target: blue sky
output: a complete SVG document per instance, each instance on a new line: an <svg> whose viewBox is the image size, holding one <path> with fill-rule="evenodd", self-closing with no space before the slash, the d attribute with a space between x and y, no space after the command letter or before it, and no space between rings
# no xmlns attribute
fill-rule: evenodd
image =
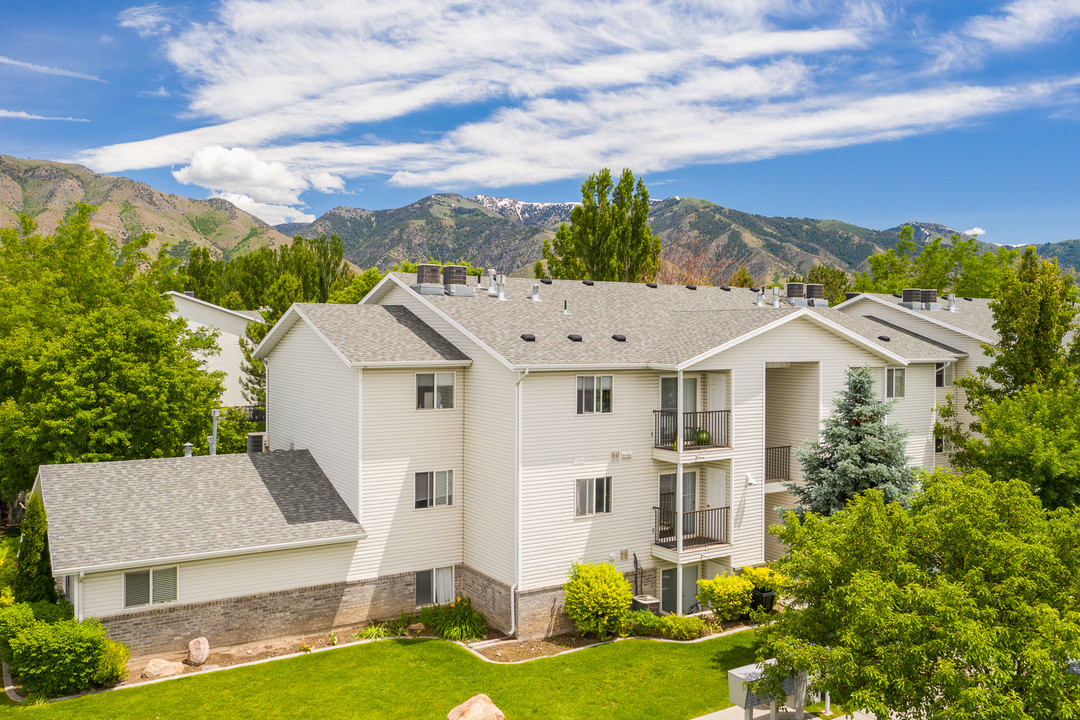
<svg viewBox="0 0 1080 720"><path fill-rule="evenodd" d="M437 0L320 0L237 0L143 5L55 0L5 4L0 32L0 154L82 163L97 171L123 175L190 197L222 196L273 223L309 219L339 204L375 209L400 206L436 191L499 195L534 201L579 200L581 179L603 166L643 173L653 196L689 195L765 215L835 218L878 229L911 220L938 221L960 230L985 229L984 239L1002 244L1080 239L1080 0L1017 0L997 3L879 2L872 0L715 0L708 2L541 0L486 3Z"/></svg>

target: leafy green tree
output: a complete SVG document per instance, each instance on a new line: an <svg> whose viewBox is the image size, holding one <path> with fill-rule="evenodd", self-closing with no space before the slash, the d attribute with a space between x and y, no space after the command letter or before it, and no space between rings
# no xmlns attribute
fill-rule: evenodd
<svg viewBox="0 0 1080 720"><path fill-rule="evenodd" d="M605 168L582 183L582 203L572 210L569 224L560 225L553 241L544 240L543 261L538 261L534 269L537 277L637 282L653 279L659 270L660 240L648 226L649 195L643 180L639 177L636 184L632 170L624 169L616 186L609 169Z"/></svg>
<svg viewBox="0 0 1080 720"><path fill-rule="evenodd" d="M217 454L233 454L247 452L247 434L256 430L256 424L248 420L247 409L240 407L225 407L220 409L218 426L217 449ZM193 453L197 455L207 455L209 450L208 436L199 438L194 444Z"/></svg>
<svg viewBox="0 0 1080 720"><path fill-rule="evenodd" d="M777 658L756 690L779 696L779 681L793 671L809 672L811 691L830 693L833 701L849 708L865 708L883 720L897 718L1054 720L1080 717L1080 678L1066 670L1080 655L1080 615L1075 607L1080 567L1080 510L1046 512L1024 482L994 482L982 472L962 477L940 472L922 478L923 489L906 508L873 490L856 497L845 510L828 517L809 515L801 522L793 513L774 532L791 550L775 566L788 578L786 611L768 617L759 632L758 659Z"/></svg>
<svg viewBox="0 0 1080 720"><path fill-rule="evenodd" d="M54 603L57 598L54 582L52 576L47 535L47 522L45 508L39 494L33 494L28 501L21 528L22 532L17 559L16 571L13 586L14 597L17 602L32 603L43 600Z"/></svg>
<svg viewBox="0 0 1080 720"><path fill-rule="evenodd" d="M907 465L905 432L899 425L887 423L887 415L893 404L881 402L874 390L874 379L870 367L847 369L845 390L834 400L834 413L822 423L820 439L810 444L809 448L796 450L803 469L803 483L786 483L787 487L798 500L798 513L832 514L840 510L856 495L871 489L880 491L888 503L905 499L915 485L915 475Z"/></svg>
<svg viewBox="0 0 1080 720"><path fill-rule="evenodd" d="M184 290L192 291L198 299L217 304L221 304L222 297L225 293L225 280L224 261L213 259L208 249L204 247L194 247L190 252L187 264L182 266L180 277L184 285Z"/></svg>
<svg viewBox="0 0 1080 720"><path fill-rule="evenodd" d="M740 266L732 276L728 284L733 287L749 288L754 287L756 283L746 266Z"/></svg>
<svg viewBox="0 0 1080 720"><path fill-rule="evenodd" d="M384 276L378 268L372 267L366 269L357 275L348 286L334 292L329 298L329 302L340 304L357 304L381 281Z"/></svg>
<svg viewBox="0 0 1080 720"><path fill-rule="evenodd" d="M836 305L846 300L846 293L851 290L851 279L842 269L824 265L814 265L806 274L792 276L790 282L810 283L823 285L824 298L832 305Z"/></svg>

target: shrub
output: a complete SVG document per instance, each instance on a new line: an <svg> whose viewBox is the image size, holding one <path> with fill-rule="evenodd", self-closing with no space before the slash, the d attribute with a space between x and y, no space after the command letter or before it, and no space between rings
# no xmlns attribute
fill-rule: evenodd
<svg viewBox="0 0 1080 720"><path fill-rule="evenodd" d="M72 619L74 616L73 606L65 600L61 600L55 603L42 600L28 604L36 620L46 623L54 623L59 621Z"/></svg>
<svg viewBox="0 0 1080 720"><path fill-rule="evenodd" d="M664 637L677 640L688 640L701 637L705 628L705 623L702 618L694 616L684 616L670 615L663 618L664 623L662 629Z"/></svg>
<svg viewBox="0 0 1080 720"><path fill-rule="evenodd" d="M696 638L701 636L705 628L705 622L700 617L671 615L665 616L657 616L648 611L636 611L626 614L619 631L619 635L628 636L661 637L678 640L687 640Z"/></svg>
<svg viewBox="0 0 1080 720"><path fill-rule="evenodd" d="M33 602L41 600L56 601L56 592L50 564L47 543L47 523L45 509L40 495L36 494L29 499L22 524L22 534L18 552L17 564L13 581L13 592L16 600L20 602Z"/></svg>
<svg viewBox="0 0 1080 720"><path fill-rule="evenodd" d="M611 564L573 563L570 572L570 579L565 588L565 611L580 633L597 635L602 640L618 632L632 602L632 591L625 577Z"/></svg>
<svg viewBox="0 0 1080 720"><path fill-rule="evenodd" d="M390 631L384 623L372 623L361 628L352 636L356 639L361 640L373 640L384 639L390 636Z"/></svg>
<svg viewBox="0 0 1080 720"><path fill-rule="evenodd" d="M421 612L421 620L436 636L450 640L467 642L484 638L487 634L486 618L483 613L473 609L469 597L459 597L448 605L425 607Z"/></svg>
<svg viewBox="0 0 1080 720"><path fill-rule="evenodd" d="M416 620L412 614L402 610L397 620L390 621L387 626L390 634L396 636L402 636L407 634L409 625L413 624Z"/></svg>
<svg viewBox="0 0 1080 720"><path fill-rule="evenodd" d="M104 687L114 685L127 677L127 665L130 655L128 647L119 642L106 638L103 653L93 677L94 685Z"/></svg>
<svg viewBox="0 0 1080 720"><path fill-rule="evenodd" d="M35 624L36 620L31 606L24 603L17 603L4 608L0 609L0 657L10 664L12 660L11 640L24 630Z"/></svg>
<svg viewBox="0 0 1080 720"><path fill-rule="evenodd" d="M786 578L781 574L767 567L744 567L740 576L752 583L753 588L766 591L779 591L786 582Z"/></svg>
<svg viewBox="0 0 1080 720"><path fill-rule="evenodd" d="M698 580L698 593L697 598L700 604L709 606L716 618L724 622L731 621L748 614L750 607L753 584L743 576L725 575L709 579Z"/></svg>
<svg viewBox="0 0 1080 720"><path fill-rule="evenodd" d="M126 648L107 639L104 628L95 617L85 621L63 620L52 624L36 623L25 629L10 641L14 670L19 674L23 687L32 693L50 697L76 693L102 683L122 678L121 659L126 663Z"/></svg>

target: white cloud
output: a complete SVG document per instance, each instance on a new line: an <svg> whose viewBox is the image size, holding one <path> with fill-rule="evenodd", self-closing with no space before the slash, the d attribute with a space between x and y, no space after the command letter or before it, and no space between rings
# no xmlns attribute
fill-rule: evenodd
<svg viewBox="0 0 1080 720"><path fill-rule="evenodd" d="M110 172L184 164L176 179L269 205L297 204L303 191L342 192L347 178L382 177L400 185L446 187L531 183L577 177L604 165L653 172L702 163L733 162L899 138L975 122L993 114L1039 105L1068 104L1077 78L1061 77L1040 81L1002 76L987 84L925 72L921 53L913 66L892 50L901 39L920 53L927 43L896 26L904 11L874 0L715 0L706 4L672 0L507 0L495 3L448 0L320 0L222 0L213 17L179 28L175 14L155 4L122 12L120 23L144 33L163 33L163 48L190 90L189 116L201 123L192 130L86 150L76 158L99 171ZM941 59L974 45L1015 50L1012 32L1034 44L1068 30L1080 0L1015 0L997 14L976 16L934 42ZM383 138L370 134L375 123L391 128Z"/></svg>
<svg viewBox="0 0 1080 720"><path fill-rule="evenodd" d="M215 191L241 193L260 203L294 204L299 202L299 195L308 185L307 181L288 170L283 163L262 161L254 151L239 147L230 149L220 146L212 146L201 149L194 154L189 165L172 173L176 180L185 184L195 184Z"/></svg>
<svg viewBox="0 0 1080 720"><path fill-rule="evenodd" d="M937 64L939 69L976 65L993 52L1029 50L1046 43L1058 40L1066 33L1080 26L1080 0L1015 0L1003 7L1000 13L992 15L977 15L965 21L957 31L948 33L931 43L938 55Z"/></svg>
<svg viewBox="0 0 1080 720"><path fill-rule="evenodd" d="M977 226L970 229L963 231L963 234L968 236L975 237L980 236L985 234L987 232L982 228Z"/></svg>
<svg viewBox="0 0 1080 720"><path fill-rule="evenodd" d="M17 67L39 73L89 80L100 82L107 82L95 75L65 69L31 63L13 59L4 56L0 56L0 64Z"/></svg>
<svg viewBox="0 0 1080 720"><path fill-rule="evenodd" d="M227 200L241 209L261 219L271 225L276 225L288 222L302 222L309 223L315 220L315 216L285 205L258 202L246 195L235 193L217 193L213 195Z"/></svg>
<svg viewBox="0 0 1080 720"><path fill-rule="evenodd" d="M120 12L117 17L119 26L135 30L143 38L166 35L171 31L176 20L177 11L172 8L166 8L155 3L147 5L128 8Z"/></svg>
<svg viewBox="0 0 1080 720"><path fill-rule="evenodd" d="M171 94L166 90L164 86L160 86L157 90L145 90L138 93L139 97L150 97L163 98L170 97Z"/></svg>
<svg viewBox="0 0 1080 720"><path fill-rule="evenodd" d="M88 122L88 120L83 118L46 116L32 114L21 111L13 111L0 109L0 118L6 118L32 120L67 121L76 122Z"/></svg>

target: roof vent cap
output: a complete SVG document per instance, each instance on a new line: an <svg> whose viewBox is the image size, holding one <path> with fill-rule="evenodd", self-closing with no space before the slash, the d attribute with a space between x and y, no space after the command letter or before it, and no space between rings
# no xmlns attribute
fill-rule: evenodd
<svg viewBox="0 0 1080 720"><path fill-rule="evenodd" d="M972 297L964 296L963 299L970 302L974 300L973 299Z"/></svg>
<svg viewBox="0 0 1080 720"><path fill-rule="evenodd" d="M542 278L541 277L540 282L547 285L551 285L552 283L552 279L550 278Z"/></svg>
<svg viewBox="0 0 1080 720"><path fill-rule="evenodd" d="M645 284L647 285L646 286L650 288L654 288L654 289L658 287L657 283L653 282L649 282Z"/></svg>
<svg viewBox="0 0 1080 720"><path fill-rule="evenodd" d="M622 334L613 334L612 337L615 341L620 342L625 342L626 340L626 336Z"/></svg>
<svg viewBox="0 0 1080 720"><path fill-rule="evenodd" d="M566 337L573 342L581 342L582 340L582 336L578 334L570 334Z"/></svg>
<svg viewBox="0 0 1080 720"><path fill-rule="evenodd" d="M720 288L723 291L730 292L731 288L729 286L725 285L721 285Z"/></svg>
<svg viewBox="0 0 1080 720"><path fill-rule="evenodd" d="M690 290L695 290L697 289L697 285L693 284L687 284L685 287Z"/></svg>
<svg viewBox="0 0 1080 720"><path fill-rule="evenodd" d="M884 341L884 342L888 342L890 341L890 337L886 335L880 335L879 334L878 339Z"/></svg>
<svg viewBox="0 0 1080 720"><path fill-rule="evenodd" d="M530 333L524 333L520 336L523 341L528 342L535 342L535 335Z"/></svg>
<svg viewBox="0 0 1080 720"><path fill-rule="evenodd" d="M594 285L594 281L592 280L582 280L583 284L587 286L592 286Z"/></svg>

